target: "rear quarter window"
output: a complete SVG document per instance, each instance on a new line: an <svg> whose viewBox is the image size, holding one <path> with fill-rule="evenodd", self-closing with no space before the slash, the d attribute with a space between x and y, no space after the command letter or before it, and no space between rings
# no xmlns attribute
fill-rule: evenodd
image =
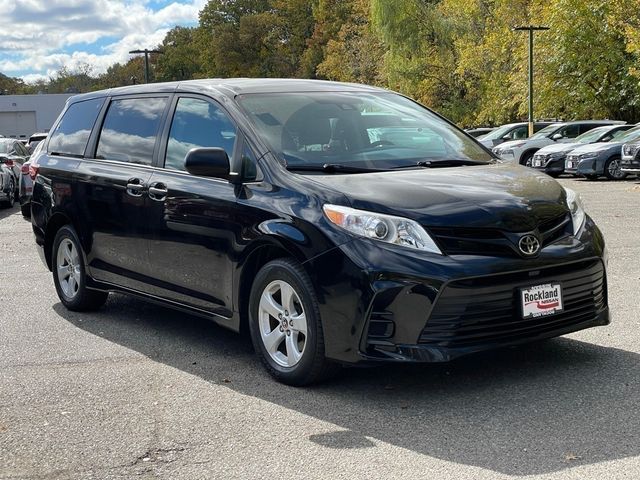
<svg viewBox="0 0 640 480"><path fill-rule="evenodd" d="M75 156L84 156L85 149L90 135L104 101L104 97L75 103L71 104L66 110L62 118L51 134L47 152L52 153Z"/></svg>

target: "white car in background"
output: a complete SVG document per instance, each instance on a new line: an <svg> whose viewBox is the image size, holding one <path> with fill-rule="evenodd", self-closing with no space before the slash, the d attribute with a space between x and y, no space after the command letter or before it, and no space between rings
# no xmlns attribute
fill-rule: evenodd
<svg viewBox="0 0 640 480"><path fill-rule="evenodd" d="M478 141L488 148L491 149L496 146L505 142L513 140L523 140L529 138L528 131L529 126L527 122L517 122L515 123L505 124L482 136L478 137ZM554 122L544 121L536 121L534 124L534 133L535 133Z"/></svg>
<svg viewBox="0 0 640 480"><path fill-rule="evenodd" d="M503 143L493 148L493 152L505 161L518 163L524 165L530 166L532 158L537 151L546 146L556 143L568 143L580 135L594 128L603 126L612 125L625 124L625 121L599 120L586 120L582 121L577 121L554 123L544 128L529 138L524 140L516 140Z"/></svg>

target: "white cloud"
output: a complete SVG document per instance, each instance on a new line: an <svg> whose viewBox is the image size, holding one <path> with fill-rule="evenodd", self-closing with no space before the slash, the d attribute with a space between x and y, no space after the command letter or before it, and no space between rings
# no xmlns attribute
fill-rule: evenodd
<svg viewBox="0 0 640 480"><path fill-rule="evenodd" d="M161 7L147 0L4 0L0 2L3 13L0 17L0 72L9 75L22 75L25 81L35 81L49 75L64 66L72 70L83 63L90 63L95 74L103 73L111 64L126 62L130 57L129 50L141 48L152 48L160 44L167 31L177 25L194 25L197 21L199 12L207 0L175 0ZM96 42L102 43L109 42L101 49L96 46Z"/></svg>

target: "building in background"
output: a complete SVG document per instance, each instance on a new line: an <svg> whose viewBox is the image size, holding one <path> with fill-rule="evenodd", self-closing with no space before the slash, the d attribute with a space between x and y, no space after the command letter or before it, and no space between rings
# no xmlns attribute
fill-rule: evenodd
<svg viewBox="0 0 640 480"><path fill-rule="evenodd" d="M13 138L28 139L30 135L36 132L48 132L62 110L67 100L73 94L38 94L36 95L0 95L0 135Z"/></svg>

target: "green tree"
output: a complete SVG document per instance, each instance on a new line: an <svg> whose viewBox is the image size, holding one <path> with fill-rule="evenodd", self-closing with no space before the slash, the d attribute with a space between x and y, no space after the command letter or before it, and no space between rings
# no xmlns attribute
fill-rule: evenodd
<svg viewBox="0 0 640 480"><path fill-rule="evenodd" d="M627 33L613 17L615 3L608 0L559 0L549 3L540 2L540 6L533 12L551 28L539 38L537 54L538 72L539 110L541 114L571 118L613 118L635 121L640 113L640 90L637 78L629 75L630 67L635 64L637 57L627 49Z"/></svg>
<svg viewBox="0 0 640 480"><path fill-rule="evenodd" d="M382 66L385 50L382 43L372 30L370 22L370 0L352 0L348 15L343 21L334 38L328 40L324 53L324 57L317 67L316 71L319 76L333 80L371 84L384 84Z"/></svg>
<svg viewBox="0 0 640 480"><path fill-rule="evenodd" d="M156 81L163 81L184 80L201 77L203 74L200 59L200 51L196 28L191 28L177 26L168 32L159 48L162 54L158 56L157 63L155 70L155 77Z"/></svg>
<svg viewBox="0 0 640 480"><path fill-rule="evenodd" d="M142 83L144 76L144 59L141 55L132 58L124 64L117 63L109 67L105 73L99 76L95 84L95 89L113 88L128 85L135 83Z"/></svg>
<svg viewBox="0 0 640 480"><path fill-rule="evenodd" d="M390 87L409 95L455 120L465 118L472 107L467 100L467 90L464 83L456 71L457 55L453 33L449 23L440 10L438 0L372 0L372 21L387 49L384 60L383 72Z"/></svg>

